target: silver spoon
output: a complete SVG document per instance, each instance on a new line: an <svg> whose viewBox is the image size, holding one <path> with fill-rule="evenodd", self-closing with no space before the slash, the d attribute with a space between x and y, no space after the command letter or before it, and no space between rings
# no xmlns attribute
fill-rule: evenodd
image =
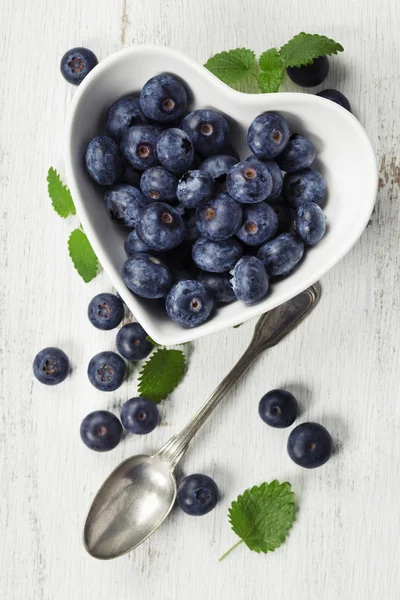
<svg viewBox="0 0 400 600"><path fill-rule="evenodd" d="M84 544L87 551L94 557L100 559L111 559L125 554L145 541L161 524L170 512L175 502L177 491L174 469L184 454L192 438L229 390L263 351L275 345L299 323L316 306L321 294L321 286L317 283L287 302L263 315L256 324L252 340L248 348L230 372L183 430L172 438L155 454L134 456L122 462L105 481L95 497L88 513L84 529Z"/></svg>

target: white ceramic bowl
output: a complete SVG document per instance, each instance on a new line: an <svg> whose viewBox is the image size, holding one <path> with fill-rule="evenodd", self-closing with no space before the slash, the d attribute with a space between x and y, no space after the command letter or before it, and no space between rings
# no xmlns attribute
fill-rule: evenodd
<svg viewBox="0 0 400 600"><path fill-rule="evenodd" d="M171 345L192 340L237 324L270 310L296 295L318 280L350 250L366 227L375 202L378 175L374 153L364 129L354 116L336 104L311 94L295 93L281 93L265 95L240 93L228 87L203 67L184 55L169 48L146 46L139 46L120 51L101 62L85 79L75 93L67 121L66 166L68 181L77 210L85 231L103 267L129 308L151 337L162 344ZM125 286L120 274L125 258L123 242L128 231L109 219L104 207L102 190L93 184L85 169L84 154L89 141L103 131L107 108L117 99L132 92L138 92L149 78L161 72L177 74L185 83L190 93L189 109L212 107L230 116L233 144L243 159L249 154L246 139L247 129L254 117L266 110L279 111L288 121L292 132L304 133L311 139L317 150L316 168L322 172L327 182L328 194L325 210L328 227L326 236L315 248L308 250L304 260L294 273L281 282L273 284L266 299L251 307L237 302L218 308L214 317L199 327L185 330L173 322L156 303L134 296Z"/></svg>

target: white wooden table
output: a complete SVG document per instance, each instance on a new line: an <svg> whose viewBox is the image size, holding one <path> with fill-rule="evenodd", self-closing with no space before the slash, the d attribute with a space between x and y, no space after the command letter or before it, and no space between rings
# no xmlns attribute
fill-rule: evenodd
<svg viewBox="0 0 400 600"><path fill-rule="evenodd" d="M6 600L78 599L239 600L300 598L338 600L398 599L400 594L399 546L400 416L399 389L399 235L400 131L398 112L400 91L398 11L393 0L354 0L265 2L261 0L163 0L80 0L46 1L3 0L0 5L0 97L1 281L0 356L1 366L0 597ZM82 524L95 490L113 467L130 454L156 449L188 420L241 354L250 339L253 323L192 343L187 377L161 409L163 426L144 439L130 437L111 453L91 453L79 440L79 423L87 413L98 408L118 411L120 404L136 392L135 375L111 396L94 390L86 377L86 366L93 353L115 347L115 333L95 330L86 319L87 304L95 293L112 289L105 273L86 286L73 269L65 242L78 220L59 220L50 206L45 178L50 164L63 171L63 128L66 111L74 91L59 75L59 60L65 50L75 45L90 46L101 59L124 46L141 43L169 44L203 63L214 52L239 46L252 47L257 53L282 43L301 30L329 35L344 44L345 53L332 61L327 87L337 87L347 95L376 148L381 172L379 199L369 227L353 251L323 279L323 298L316 312L280 345L263 356L198 435L182 463L183 473L204 472L215 478L221 490L222 500L210 515L196 520L175 509L165 525L138 550L112 562L98 562L85 553L81 541ZM247 487L276 478L291 481L299 503L298 517L287 542L277 552L260 556L241 546L219 564L218 557L236 541L225 514L232 500ZM269 389L282 386L295 392L302 405L301 420L321 421L335 437L337 453L325 467L309 472L292 464L285 451L287 432L266 428L257 415L257 400ZM47 388L34 381L30 364L36 352L47 345L61 346L72 359L72 376L57 388Z"/></svg>

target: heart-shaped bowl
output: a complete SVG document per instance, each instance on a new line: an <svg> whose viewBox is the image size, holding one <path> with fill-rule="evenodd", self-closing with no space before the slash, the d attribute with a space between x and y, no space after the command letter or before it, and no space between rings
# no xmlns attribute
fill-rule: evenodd
<svg viewBox="0 0 400 600"><path fill-rule="evenodd" d="M359 238L367 224L375 202L378 178L375 155L365 131L357 119L349 112L332 102L314 95L300 93L246 94L231 89L202 66L177 51L168 48L151 46L140 46L117 52L100 63L84 80L75 93L67 119L66 164L67 178L77 210L85 231L99 260L115 287L134 315L151 337L161 344L172 345L192 340L238 324L272 309L296 295L318 280L346 254ZM267 110L280 112L288 121L291 131L305 134L314 143L317 153L314 167L323 174L327 182L328 193L324 211L327 217L327 234L315 248L309 249L299 267L284 280L272 284L266 299L249 307L238 301L218 308L212 318L197 328L183 329L168 318L160 301L151 301L134 296L125 286L121 276L121 268L126 259L123 243L128 231L111 220L104 207L103 196L105 190L95 185L86 172L84 158L88 143L95 136L103 133L107 109L117 99L132 92L137 93L148 79L162 72L176 74L185 84L189 92L189 109L213 108L224 113L231 121L231 141L243 159L250 154L247 144L247 129L254 117Z"/></svg>

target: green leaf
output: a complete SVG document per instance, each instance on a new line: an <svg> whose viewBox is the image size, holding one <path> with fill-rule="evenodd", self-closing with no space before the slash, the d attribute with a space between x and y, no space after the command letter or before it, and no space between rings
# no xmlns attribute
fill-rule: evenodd
<svg viewBox="0 0 400 600"><path fill-rule="evenodd" d="M284 69L280 55L276 48L272 48L264 53L259 57L259 66L262 72L257 75L257 80L260 90L264 93L269 93L278 92L284 73Z"/></svg>
<svg viewBox="0 0 400 600"><path fill-rule="evenodd" d="M242 540L222 556L220 560L242 541L251 549L257 553L273 551L283 543L293 523L295 516L295 497L289 483L280 483L276 479L269 484L265 483L247 490L233 502L228 512L229 519L233 530Z"/></svg>
<svg viewBox="0 0 400 600"><path fill-rule="evenodd" d="M240 323L232 327L234 328L238 328L242 325L244 324L242 323Z"/></svg>
<svg viewBox="0 0 400 600"><path fill-rule="evenodd" d="M204 66L216 76L224 82L229 85L237 83L243 80L246 76L250 74L255 65L255 53L251 50L243 48L238 48L226 52L226 51L216 54L207 61Z"/></svg>
<svg viewBox="0 0 400 600"><path fill-rule="evenodd" d="M343 47L338 43L333 40L321 35L313 34L307 34L303 32L295 36L286 44L280 50L280 54L284 67L298 67L312 63L317 58L326 55L336 54L343 51Z"/></svg>
<svg viewBox="0 0 400 600"><path fill-rule="evenodd" d="M67 216L76 214L76 210L68 187L63 184L59 175L53 167L50 167L47 178L48 186L48 193L52 202L53 209L63 218L66 218Z"/></svg>
<svg viewBox="0 0 400 600"><path fill-rule="evenodd" d="M97 275L99 268L99 263L97 257L94 252L86 235L81 229L75 229L70 236L68 242L69 253L76 269L86 283L92 280Z"/></svg>
<svg viewBox="0 0 400 600"><path fill-rule="evenodd" d="M157 403L164 399L178 386L184 375L186 368L186 359L184 353L180 350L159 348L142 367L139 376L139 392L141 396L148 398Z"/></svg>
<svg viewBox="0 0 400 600"><path fill-rule="evenodd" d="M159 344L152 339L148 334L146 337L146 340L150 342L153 346L158 347L156 346L160 346L160 344Z"/></svg>

